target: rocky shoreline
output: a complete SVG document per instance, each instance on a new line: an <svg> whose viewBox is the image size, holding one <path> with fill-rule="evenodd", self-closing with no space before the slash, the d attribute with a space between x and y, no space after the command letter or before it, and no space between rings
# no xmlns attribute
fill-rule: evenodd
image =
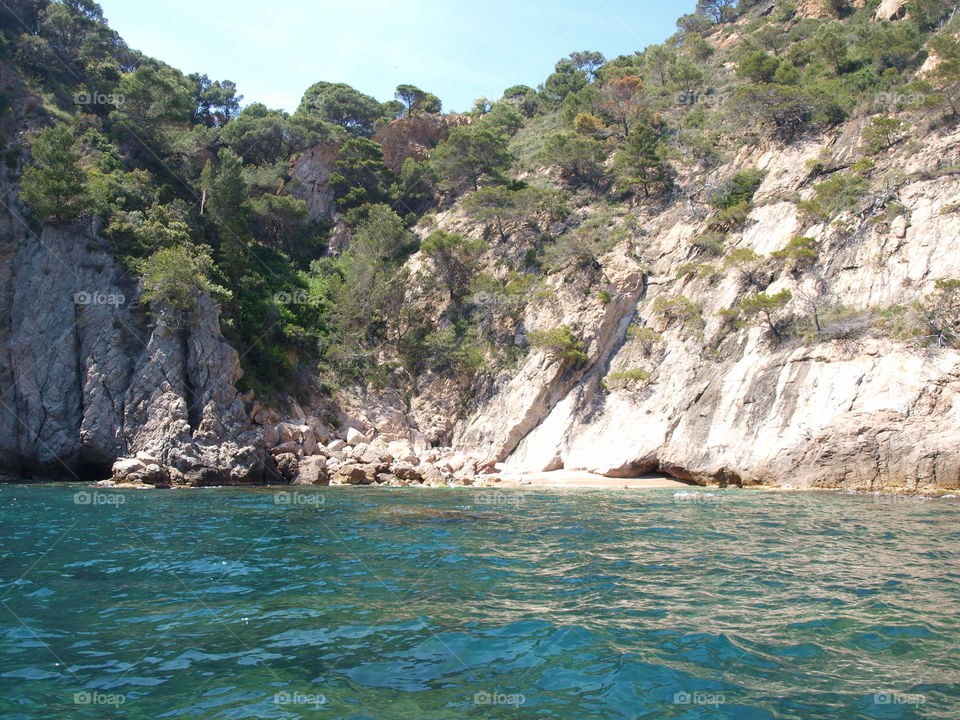
<svg viewBox="0 0 960 720"><path fill-rule="evenodd" d="M268 470L262 482L216 483L212 484L251 485L276 483L296 486L381 485L391 487L422 485L427 487L468 486L481 482L493 483L501 481L498 474L501 467L496 462L469 457L448 448L415 449L411 442L403 440L386 441L372 430L364 432L352 426L339 433L315 417L296 422L273 422L278 419L274 411L261 411L254 414L260 420ZM150 452L139 452L132 456L119 459L113 464L110 482L115 486L168 488L199 485L189 477Z"/></svg>

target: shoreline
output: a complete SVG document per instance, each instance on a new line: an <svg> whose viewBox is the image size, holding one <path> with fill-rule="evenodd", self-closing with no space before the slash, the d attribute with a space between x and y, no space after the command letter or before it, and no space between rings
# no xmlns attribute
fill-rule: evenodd
<svg viewBox="0 0 960 720"><path fill-rule="evenodd" d="M500 476L500 482L482 483L482 487L509 489L537 488L580 489L588 488L595 489L666 489L703 488L703 486L660 475L646 475L634 478L612 478L584 471L557 470L557 471L533 473L505 473Z"/></svg>
<svg viewBox="0 0 960 720"><path fill-rule="evenodd" d="M479 492L521 490L686 490L692 492L710 492L720 490L735 490L774 493L818 493L912 499L960 499L960 490L943 488L912 492L905 489L863 490L838 487L808 487L761 485L738 486L700 485L660 475L647 475L631 478L612 478L583 471L559 471L533 473L508 473L488 479L484 478L471 484L455 483L446 485L413 483L403 486L337 484L333 485L247 484L199 486L195 485L178 485L162 487L147 484L117 483L110 480L90 481L14 478L8 475L0 477L0 485L36 487L70 486L100 488L107 490L207 490L229 489L305 491L326 488L378 488L395 487L399 489L467 489Z"/></svg>

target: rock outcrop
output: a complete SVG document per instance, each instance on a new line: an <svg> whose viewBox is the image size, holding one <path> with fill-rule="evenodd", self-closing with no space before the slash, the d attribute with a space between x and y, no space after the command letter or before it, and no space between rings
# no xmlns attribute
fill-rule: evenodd
<svg viewBox="0 0 960 720"><path fill-rule="evenodd" d="M960 488L960 352L925 348L880 337L830 338L810 345L777 342L763 326L733 334L719 313L743 293L744 279L735 269L708 280L681 270L685 263L702 262L688 241L702 229L704 219L676 202L667 209L642 217L639 260L613 255L600 261L612 281L613 302L604 307L557 287L558 310L529 309L528 326L578 325L588 345L588 360L572 378L539 353L531 353L516 374L494 388L456 428L454 446L471 455L505 462L510 471L587 470L618 478L656 470L701 483L755 484L913 491ZM815 268L807 273L774 272L764 282L765 292L793 291L792 312L803 315L815 281L821 283L819 302L841 304L852 317L894 305L907 305L931 292L937 279L960 277L956 238L960 236L960 176L939 170L956 161L957 131L929 139L921 151L896 153L880 162L909 176L895 191L896 215L887 221L846 213L827 222L804 221L784 195L810 192L808 160L824 151L819 143L754 151L737 159L737 168L757 166L768 172L746 226L728 240L728 249L747 249L768 256L799 234L817 239L820 256ZM699 337L665 321L656 311L656 301L687 297L701 313L704 325ZM608 373L641 366L652 376L638 387L604 390L600 382ZM662 334L652 350L626 337L624 330L629 321ZM860 132L845 127L826 141L835 157L843 157ZM625 266L640 274L642 260L645 282L637 282Z"/></svg>
<svg viewBox="0 0 960 720"><path fill-rule="evenodd" d="M0 218L0 308L0 342L7 352L0 357L0 464L21 473L61 478L100 478L109 475L159 485L181 482L202 485L259 482L274 475L261 435L249 420L235 385L242 373L237 353L222 339L216 307L204 298L188 327L175 331L153 321L138 300L138 287L116 263L93 226L45 227L37 236L17 213L14 192L10 190ZM115 466L118 457L129 460Z"/></svg>

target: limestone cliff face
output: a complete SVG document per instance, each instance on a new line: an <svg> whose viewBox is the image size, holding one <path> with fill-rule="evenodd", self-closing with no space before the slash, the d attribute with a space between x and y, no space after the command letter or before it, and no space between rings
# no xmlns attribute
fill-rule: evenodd
<svg viewBox="0 0 960 720"><path fill-rule="evenodd" d="M513 378L504 378L455 429L453 445L476 456L494 458L517 470L585 469L611 476L627 476L657 470L700 482L882 489L960 488L960 353L950 350L921 349L886 339L836 340L810 345L777 342L762 328L731 332L717 312L733 304L744 289L744 279L734 270L711 282L679 271L685 263L702 262L688 241L704 228L703 214L694 203L680 199L641 218L642 232L601 261L614 302L602 305L578 292L560 290L552 304L531 306L526 326L548 328L563 323L583 328L590 359L573 375L540 353L531 353ZM792 199L809 197L815 181L807 162L827 149L841 168L854 153L859 127L846 127L828 138L795 146L744 150L731 166L717 170L716 178L754 165L767 172L746 227L728 240L727 249L749 249L768 256L799 234L817 238L821 253L815 267L803 273L775 272L765 279L765 292L793 291L792 310L800 315L818 277L821 297L854 310L908 303L930 292L936 280L960 276L960 218L955 205L960 197L960 176L948 168L958 165L959 132L929 137L920 150L892 152L878 163L878 174L897 172L902 179L882 204L903 208L891 221L877 209L848 213L814 224L803 222ZM700 304L706 325L699 341L680 328L665 325L653 308L657 298L683 297ZM653 375L642 389L604 391L599 382L611 372L641 366ZM625 337L629 322L659 330L664 338L650 350Z"/></svg>
<svg viewBox="0 0 960 720"><path fill-rule="evenodd" d="M206 299L187 329L174 331L153 322L139 303L137 283L119 268L90 226L61 229L46 226L37 236L16 212L14 191L7 190L0 222L0 347L5 348L0 360L0 465L20 472L63 479L106 476L115 459L141 451L169 466L181 481L200 484L252 482L263 478L267 459L259 434L252 430L235 386L241 372L237 354L221 337L217 310Z"/></svg>

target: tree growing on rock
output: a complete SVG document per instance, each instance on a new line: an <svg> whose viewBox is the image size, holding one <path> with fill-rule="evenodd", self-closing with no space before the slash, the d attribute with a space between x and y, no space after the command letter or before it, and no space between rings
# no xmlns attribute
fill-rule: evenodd
<svg viewBox="0 0 960 720"><path fill-rule="evenodd" d="M32 148L34 164L24 171L21 186L22 197L38 219L55 224L68 224L78 220L89 204L86 187L86 175L82 166L77 143L72 132L66 126L59 126L41 131Z"/></svg>
<svg viewBox="0 0 960 720"><path fill-rule="evenodd" d="M789 290L785 289L774 295L760 293L743 298L735 307L738 314L745 322L759 322L766 325L779 342L783 337L777 319L793 298L792 294Z"/></svg>
<svg viewBox="0 0 960 720"><path fill-rule="evenodd" d="M489 178L495 181L501 178L503 173L510 165L512 157L509 151L507 137L483 126L455 128L444 142L440 144L432 154L432 160L441 178L441 186L456 192L469 188L479 191L482 178Z"/></svg>
<svg viewBox="0 0 960 720"><path fill-rule="evenodd" d="M218 289L209 279L214 264L205 250L195 247L177 246L158 250L140 263L138 268L143 278L142 299L149 304L155 315L169 327L176 329L183 329L197 308L201 298Z"/></svg>
<svg viewBox="0 0 960 720"><path fill-rule="evenodd" d="M647 107L643 94L643 82L641 78L635 75L629 75L611 80L605 84L601 90L601 96L605 110L622 130L625 137L629 134L633 121L642 116Z"/></svg>
<svg viewBox="0 0 960 720"><path fill-rule="evenodd" d="M442 107L440 99L435 95L424 91L414 85L402 84L396 88L395 97L397 101L401 103L404 109L404 116L409 117L420 114L431 113L440 113Z"/></svg>
<svg viewBox="0 0 960 720"><path fill-rule="evenodd" d="M487 245L483 241L466 237L460 234L437 229L421 246L421 251L431 262L438 274L438 278L446 288L454 305L458 307L469 287L469 281L476 272L479 259L487 249Z"/></svg>
<svg viewBox="0 0 960 720"><path fill-rule="evenodd" d="M577 338L569 325L564 325L548 330L531 330L528 334L527 339L531 347L543 349L554 359L578 365L585 363L588 359L583 342Z"/></svg>
<svg viewBox="0 0 960 720"><path fill-rule="evenodd" d="M696 7L696 12L709 17L716 23L720 23L725 21L731 19L735 0L698 0Z"/></svg>
<svg viewBox="0 0 960 720"><path fill-rule="evenodd" d="M672 184L670 167L663 156L658 132L650 125L638 125L627 135L626 140L616 157L614 163L620 184L632 193L641 188L645 198L650 196L652 190L664 190Z"/></svg>
<svg viewBox="0 0 960 720"><path fill-rule="evenodd" d="M939 348L948 347L957 347L960 343L960 280L954 279L936 281L934 293L922 302L919 307L921 317L927 329L927 335L935 346Z"/></svg>
<svg viewBox="0 0 960 720"><path fill-rule="evenodd" d="M545 163L559 167L563 179L575 186L585 186L600 190L609 185L609 176L603 164L607 156L607 152L603 144L596 139L579 136L571 132L554 134L547 139L541 158Z"/></svg>

